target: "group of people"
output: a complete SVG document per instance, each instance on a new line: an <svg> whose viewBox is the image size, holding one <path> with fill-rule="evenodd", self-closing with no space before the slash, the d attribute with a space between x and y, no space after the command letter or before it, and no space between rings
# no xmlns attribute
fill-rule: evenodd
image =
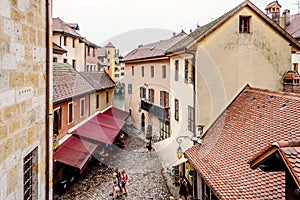
<svg viewBox="0 0 300 200"><path fill-rule="evenodd" d="M128 176L124 169L120 172L119 172L118 168L115 168L113 174L113 182L112 193L113 199L116 199L121 198L122 195L127 195L127 192L126 183L128 179Z"/></svg>

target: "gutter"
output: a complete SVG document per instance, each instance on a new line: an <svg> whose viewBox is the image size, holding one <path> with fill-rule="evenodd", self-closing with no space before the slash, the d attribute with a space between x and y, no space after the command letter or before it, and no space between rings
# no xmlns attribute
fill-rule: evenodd
<svg viewBox="0 0 300 200"><path fill-rule="evenodd" d="M51 26L50 22L51 18L51 4L52 0L46 0L45 3L46 3L45 8L46 6L46 96L46 107L45 132L46 132L45 139L45 169L45 200L49 200L50 196L50 174L49 176L50 168L50 118L52 114L50 112L50 85L51 87L50 75L51 71L50 70L51 65L50 64L50 60L51 54L50 56L51 38Z"/></svg>

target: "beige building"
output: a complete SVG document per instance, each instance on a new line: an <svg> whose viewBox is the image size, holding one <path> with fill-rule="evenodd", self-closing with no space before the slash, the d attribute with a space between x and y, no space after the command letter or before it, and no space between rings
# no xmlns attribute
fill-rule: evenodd
<svg viewBox="0 0 300 200"><path fill-rule="evenodd" d="M244 2L226 14L206 25L199 27L186 38L169 50L169 52L184 52L184 48L195 54L196 78L196 92L197 96L196 101L197 108L196 125L201 124L207 129L216 118L241 90L247 84L256 87L270 89L277 91L282 90L282 80L284 73L290 70L291 60L291 53L300 48L299 44L295 39L282 29L254 5L249 0Z"/></svg>
<svg viewBox="0 0 300 200"><path fill-rule="evenodd" d="M51 76L52 67L48 60L52 60L51 55L51 9L51 1L45 0L37 1L30 0L26 1L2 1L0 8L0 38L1 43L0 66L0 149L0 199L38 199L42 200L47 199L52 199L52 154L48 151L51 151L52 131L52 116L49 114L52 113Z"/></svg>
<svg viewBox="0 0 300 200"><path fill-rule="evenodd" d="M75 30L79 30L79 29L78 25L70 24L65 23L62 19L58 18L53 18L53 38L52 36L53 43L62 49L61 51L65 50L67 52L65 53L59 54L55 54L53 57L53 62L63 63L67 63L69 64L78 71L85 71L85 42L83 41L83 37Z"/></svg>

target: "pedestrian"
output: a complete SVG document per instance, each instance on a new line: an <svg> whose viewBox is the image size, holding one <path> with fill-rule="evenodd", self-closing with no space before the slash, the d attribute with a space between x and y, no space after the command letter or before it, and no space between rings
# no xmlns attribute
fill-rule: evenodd
<svg viewBox="0 0 300 200"><path fill-rule="evenodd" d="M120 194L119 180L118 182L117 174L115 171L113 174L113 199L118 198L120 197L119 192Z"/></svg>
<svg viewBox="0 0 300 200"><path fill-rule="evenodd" d="M149 153L151 153L152 147L152 141L151 138L149 142L148 142L146 147L147 147Z"/></svg>
<svg viewBox="0 0 300 200"><path fill-rule="evenodd" d="M180 176L179 181L179 185L180 183L179 188L179 197L184 200L187 200L188 190L187 182L186 181L184 177L185 176Z"/></svg>
<svg viewBox="0 0 300 200"><path fill-rule="evenodd" d="M121 183L121 190L124 195L128 194L127 193L126 183L128 179L128 176L124 169L121 171L120 181Z"/></svg>

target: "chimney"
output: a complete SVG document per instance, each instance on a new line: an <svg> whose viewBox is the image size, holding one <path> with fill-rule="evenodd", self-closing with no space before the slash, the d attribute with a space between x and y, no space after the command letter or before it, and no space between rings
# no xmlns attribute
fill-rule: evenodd
<svg viewBox="0 0 300 200"><path fill-rule="evenodd" d="M281 5L277 2L279 1L273 1L273 2L268 4L265 9L266 11L267 16L272 19L275 23L279 25L280 21L280 11Z"/></svg>
<svg viewBox="0 0 300 200"><path fill-rule="evenodd" d="M298 72L296 71L289 71L287 72L286 72L283 78L284 86L284 92L300 93L300 76Z"/></svg>
<svg viewBox="0 0 300 200"><path fill-rule="evenodd" d="M291 10L287 9L283 12L284 24L286 26L290 24L290 11Z"/></svg>

